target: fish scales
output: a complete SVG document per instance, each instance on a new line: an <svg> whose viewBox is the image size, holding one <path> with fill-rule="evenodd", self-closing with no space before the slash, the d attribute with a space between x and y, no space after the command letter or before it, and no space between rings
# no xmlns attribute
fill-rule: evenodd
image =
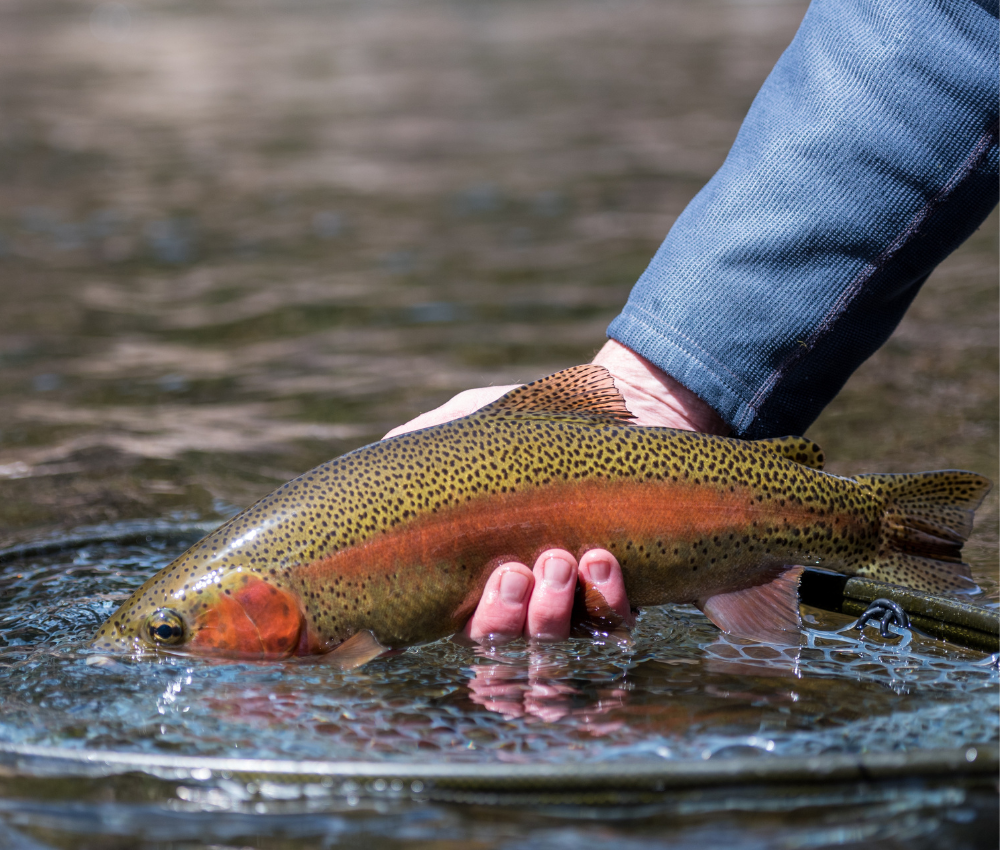
<svg viewBox="0 0 1000 850"><path fill-rule="evenodd" d="M379 468L388 509L361 526L354 525L324 550L305 540L306 551L275 572L305 599L306 616L320 634L358 628L356 611L385 645L404 645L455 632L471 614L493 567L508 559L529 563L543 550L558 544L578 553L597 546L611 550L621 563L629 598L636 606L688 601L745 586L749 578L788 563L816 563L835 558L849 566L860 567L878 543L880 510L858 485L828 476L821 489L814 480L822 475L777 456L767 449L740 445L738 451L725 452L726 442L688 432L510 420L481 427L465 424L373 446L372 466ZM352 512L334 493L330 513ZM578 465L563 462L578 455L585 461ZM511 444L520 450L502 457ZM333 466L331 480L341 471Z"/></svg>
<svg viewBox="0 0 1000 850"><path fill-rule="evenodd" d="M927 550L953 560L968 529L955 540L941 530L960 525L988 481L971 473L929 473L921 480L920 501L947 504L911 527L886 496L904 475L866 481L830 475L806 465L823 463L818 447L803 439L749 442L685 431L628 426L620 399L598 367L580 367L567 389L557 375L512 394L466 418L364 447L309 471L248 508L143 585L100 630L95 643L110 649L137 638L154 611L184 609L180 632L204 634L205 646L224 650L237 641L257 642L262 654L324 654L365 629L384 647L406 646L455 633L472 613L493 568L509 560L531 563L545 549L560 545L579 555L590 548L607 548L618 558L632 605L695 602L767 584L789 565L821 565L849 575L878 573L880 559L917 584L929 573L960 588L968 569L920 556ZM896 552L898 540L910 540L910 552Z"/></svg>

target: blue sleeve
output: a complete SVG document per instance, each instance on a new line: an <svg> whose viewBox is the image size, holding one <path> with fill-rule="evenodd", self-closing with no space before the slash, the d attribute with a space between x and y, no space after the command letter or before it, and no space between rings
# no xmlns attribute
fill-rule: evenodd
<svg viewBox="0 0 1000 850"><path fill-rule="evenodd" d="M888 338L931 270L981 224L998 201L998 30L997 0L813 0L798 32L759 92L724 164L680 216L607 333L678 380L715 408L739 436L751 438L803 433L857 367Z"/></svg>

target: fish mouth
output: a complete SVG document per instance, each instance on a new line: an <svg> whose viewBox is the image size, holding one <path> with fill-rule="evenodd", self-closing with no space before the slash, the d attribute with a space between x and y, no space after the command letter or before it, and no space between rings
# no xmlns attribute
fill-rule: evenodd
<svg viewBox="0 0 1000 850"><path fill-rule="evenodd" d="M93 650L114 655L149 656L155 654L154 648L145 643L137 636L114 636L108 637L104 632L100 632L90 641L89 648Z"/></svg>
<svg viewBox="0 0 1000 850"><path fill-rule="evenodd" d="M91 649L114 654L141 655L148 654L152 648L140 638L141 624L145 618L140 617L130 606L128 601L105 622L101 626L89 643Z"/></svg>

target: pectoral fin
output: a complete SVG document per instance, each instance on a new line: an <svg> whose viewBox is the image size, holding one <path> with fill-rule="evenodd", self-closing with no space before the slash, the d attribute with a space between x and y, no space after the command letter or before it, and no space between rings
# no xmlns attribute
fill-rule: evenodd
<svg viewBox="0 0 1000 850"><path fill-rule="evenodd" d="M381 645L370 630L360 630L323 657L324 663L331 663L346 671L359 667L379 656L390 651L390 648Z"/></svg>
<svg viewBox="0 0 1000 850"><path fill-rule="evenodd" d="M586 581L581 578L577 586L572 615L572 619L575 624L583 624L596 627L604 631L612 631L623 625L623 619L610 605L603 594L592 582Z"/></svg>
<svg viewBox="0 0 1000 850"><path fill-rule="evenodd" d="M630 631L632 622L625 619L610 605L602 592L592 583L581 579L577 585L572 614L572 634L579 637L602 638L612 637L621 647L630 647L632 643Z"/></svg>
<svg viewBox="0 0 1000 850"><path fill-rule="evenodd" d="M768 583L737 591L713 596L699 601L698 606L714 624L726 633L756 641L788 645L797 644L801 625L799 613L798 585L804 567L790 567Z"/></svg>

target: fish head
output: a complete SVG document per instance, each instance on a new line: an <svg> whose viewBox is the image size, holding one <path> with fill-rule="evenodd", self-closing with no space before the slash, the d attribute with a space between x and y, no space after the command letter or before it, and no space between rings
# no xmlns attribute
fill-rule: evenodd
<svg viewBox="0 0 1000 850"><path fill-rule="evenodd" d="M208 655L238 658L280 658L298 653L306 635L305 617L294 595L272 576L255 569L231 552L205 558L197 545L141 586L101 627L93 639L92 646L101 651L141 655L156 652Z"/></svg>

